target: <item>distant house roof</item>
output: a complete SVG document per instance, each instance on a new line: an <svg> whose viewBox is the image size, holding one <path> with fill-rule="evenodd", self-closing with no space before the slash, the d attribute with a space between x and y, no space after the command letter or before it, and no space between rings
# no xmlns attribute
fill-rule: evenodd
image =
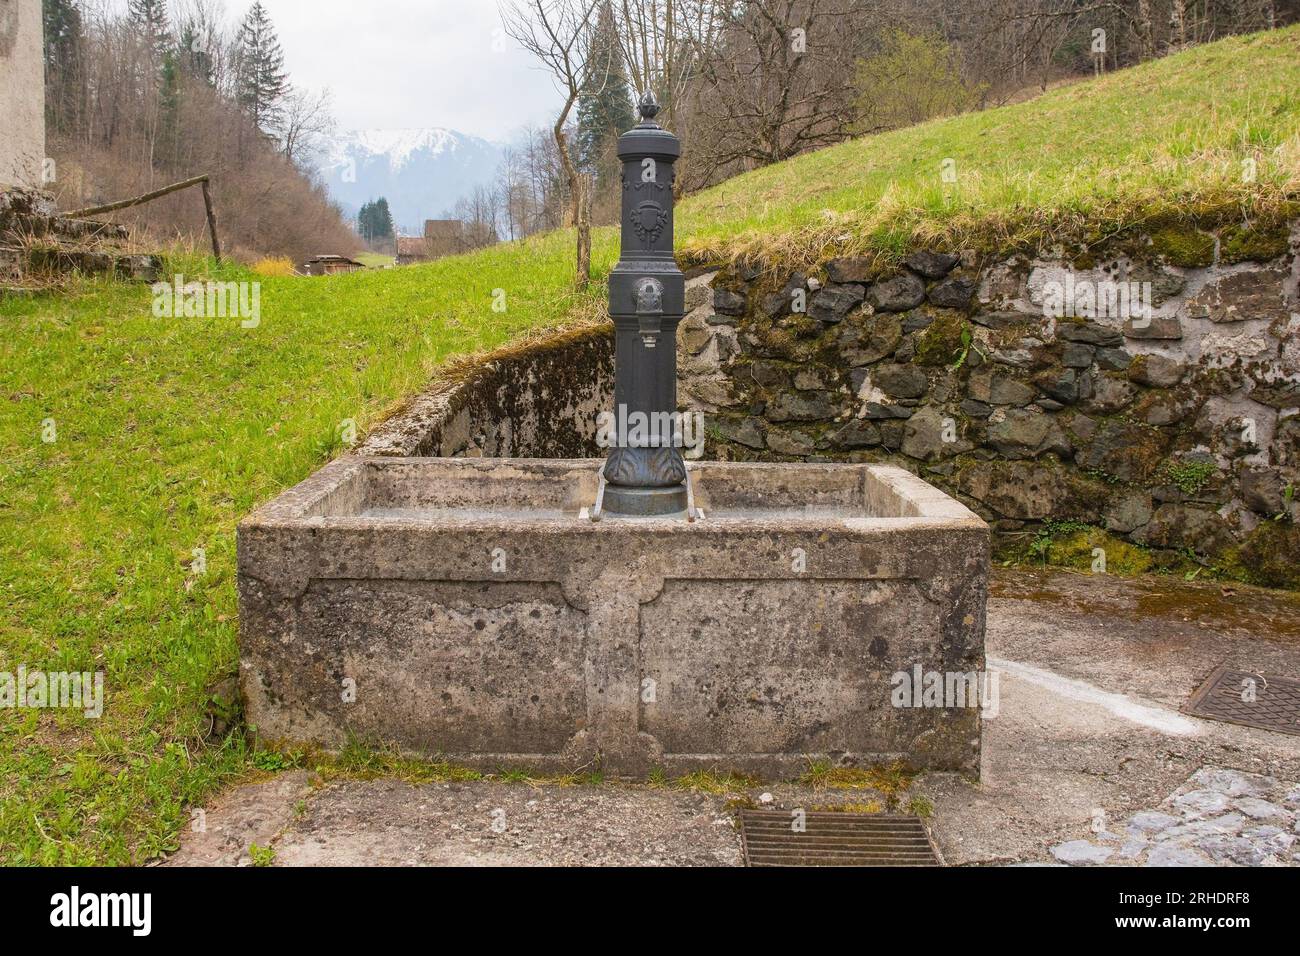
<svg viewBox="0 0 1300 956"><path fill-rule="evenodd" d="M396 237L396 255L401 256L427 256L428 252L425 237Z"/></svg>
<svg viewBox="0 0 1300 956"><path fill-rule="evenodd" d="M424 238L457 238L461 235L463 228L462 220L454 219L432 220L425 220L424 227Z"/></svg>

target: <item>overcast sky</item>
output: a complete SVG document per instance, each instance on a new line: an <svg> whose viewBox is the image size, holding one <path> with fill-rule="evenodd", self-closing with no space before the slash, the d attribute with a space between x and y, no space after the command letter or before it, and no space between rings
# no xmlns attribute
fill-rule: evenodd
<svg viewBox="0 0 1300 956"><path fill-rule="evenodd" d="M279 35L292 81L299 89L330 89L339 129L446 127L501 142L525 125L550 124L561 101L550 78L502 32L496 0L262 0ZM230 24L237 24L254 0L224 0ZM126 7L126 0L108 0L111 6ZM183 7L185 0L170 0L169 7Z"/></svg>
<svg viewBox="0 0 1300 956"><path fill-rule="evenodd" d="M333 95L334 111L341 129L442 126L500 141L524 125L552 121L559 97L550 79L502 31L496 0L262 0L280 36L291 78L297 85L313 89L328 87ZM240 18L251 4L251 0L227 0L231 14Z"/></svg>

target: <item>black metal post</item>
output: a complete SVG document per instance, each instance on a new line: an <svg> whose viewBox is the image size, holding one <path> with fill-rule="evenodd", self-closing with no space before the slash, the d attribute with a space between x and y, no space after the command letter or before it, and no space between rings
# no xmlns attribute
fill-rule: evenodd
<svg viewBox="0 0 1300 956"><path fill-rule="evenodd" d="M609 308L616 330L615 383L615 439L605 462L605 511L629 515L660 515L686 511L687 499L676 393L676 330L684 314L684 277L675 262L673 251L673 199L674 165L680 154L680 140L653 121L659 107L652 93L646 92L639 105L641 122L618 139L618 155L622 163L621 255L609 278Z"/></svg>

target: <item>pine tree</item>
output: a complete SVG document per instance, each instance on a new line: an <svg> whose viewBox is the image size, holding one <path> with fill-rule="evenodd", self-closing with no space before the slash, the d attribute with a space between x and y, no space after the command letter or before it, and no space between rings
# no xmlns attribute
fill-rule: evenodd
<svg viewBox="0 0 1300 956"><path fill-rule="evenodd" d="M376 202L374 210L375 238L383 240L392 238L394 234L394 224L387 199L381 196Z"/></svg>
<svg viewBox="0 0 1300 956"><path fill-rule="evenodd" d="M139 37L148 50L155 64L160 66L169 46L166 0L128 0L128 16L138 32Z"/></svg>
<svg viewBox="0 0 1300 956"><path fill-rule="evenodd" d="M576 145L578 164L587 171L596 173L601 182L613 171L606 161L609 146L622 133L634 125L631 94L624 70L613 16L609 6L605 3L594 26L587 71L579 97Z"/></svg>
<svg viewBox="0 0 1300 956"><path fill-rule="evenodd" d="M52 131L64 133L79 129L85 112L86 89L83 82L85 73L83 59L85 34L80 11L72 0L43 0L43 11L46 93L46 112L48 128Z"/></svg>
<svg viewBox="0 0 1300 956"><path fill-rule="evenodd" d="M393 221L386 198L381 197L377 200L364 203L358 213L357 222L358 231L362 238L368 242L379 240L392 239L394 232Z"/></svg>
<svg viewBox="0 0 1300 956"><path fill-rule="evenodd" d="M284 67L284 54L272 25L261 2L256 0L241 24L237 39L237 52L236 100L246 114L259 129L268 134L273 134L279 126L283 114L282 101L291 88Z"/></svg>
<svg viewBox="0 0 1300 956"><path fill-rule="evenodd" d="M175 163L179 151L181 136L182 112L182 94L178 58L178 52L168 49L163 55L159 81L159 120L157 153Z"/></svg>
<svg viewBox="0 0 1300 956"><path fill-rule="evenodd" d="M192 20L186 23L182 29L178 54L178 66L185 75L199 80L209 86L215 85L212 53L208 46L210 42L210 34L201 22Z"/></svg>

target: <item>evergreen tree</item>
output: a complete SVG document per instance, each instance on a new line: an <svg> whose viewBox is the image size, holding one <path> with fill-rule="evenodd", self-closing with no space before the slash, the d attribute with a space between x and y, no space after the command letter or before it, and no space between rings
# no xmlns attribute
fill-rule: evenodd
<svg viewBox="0 0 1300 956"><path fill-rule="evenodd" d="M137 31L139 37L148 50L155 64L160 66L169 46L168 36L169 32L166 5L166 0L128 0L128 14Z"/></svg>
<svg viewBox="0 0 1300 956"><path fill-rule="evenodd" d="M52 131L64 133L79 129L85 113L84 65L83 60L85 34L80 11L73 0L43 0L43 12L47 126Z"/></svg>
<svg viewBox="0 0 1300 956"><path fill-rule="evenodd" d="M601 182L613 171L606 161L609 146L624 132L635 124L632 108L632 98L624 69L612 12L608 4L603 4L593 30L587 72L579 95L576 146L578 163L585 170L596 173Z"/></svg>
<svg viewBox="0 0 1300 956"><path fill-rule="evenodd" d="M368 242L393 238L394 226L387 199L381 196L378 200L368 202L362 205L358 215L358 231L362 238Z"/></svg>
<svg viewBox="0 0 1300 956"><path fill-rule="evenodd" d="M261 2L257 0L250 9L241 24L237 39L236 100L245 113L259 129L268 134L275 133L283 116L282 101L291 89L284 66L284 54L269 18Z"/></svg>
<svg viewBox="0 0 1300 956"><path fill-rule="evenodd" d="M394 224L387 199L381 196L375 203L374 217L375 219L376 239L391 239L394 234Z"/></svg>
<svg viewBox="0 0 1300 956"><path fill-rule="evenodd" d="M187 21L181 31L178 65L181 71L188 76L199 80L209 86L215 86L212 53L208 46L210 39L210 33L200 21Z"/></svg>
<svg viewBox="0 0 1300 956"><path fill-rule="evenodd" d="M182 93L180 83L179 59L177 51L168 50L164 53L160 71L159 88L159 109L158 154L172 162L176 160L180 148L182 115Z"/></svg>

